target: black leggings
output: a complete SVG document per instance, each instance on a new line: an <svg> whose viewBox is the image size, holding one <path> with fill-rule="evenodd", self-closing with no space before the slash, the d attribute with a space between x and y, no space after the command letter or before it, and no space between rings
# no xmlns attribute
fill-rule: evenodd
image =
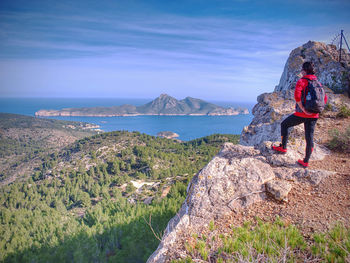
<svg viewBox="0 0 350 263"><path fill-rule="evenodd" d="M317 118L306 118L300 117L293 115L291 115L285 119L281 124L281 125L282 147L286 149L287 147L288 137L289 133L288 129L291 127L304 123L305 134L306 144L306 153L305 157L303 161L307 163L308 163L314 146L313 139L314 132L316 123L317 122Z"/></svg>

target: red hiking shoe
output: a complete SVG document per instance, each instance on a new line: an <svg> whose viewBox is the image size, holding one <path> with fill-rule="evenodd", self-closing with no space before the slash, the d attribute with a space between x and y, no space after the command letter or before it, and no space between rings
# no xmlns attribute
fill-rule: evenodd
<svg viewBox="0 0 350 263"><path fill-rule="evenodd" d="M284 149L281 145L279 146L272 146L272 149L277 152L284 154L287 152L287 149Z"/></svg>
<svg viewBox="0 0 350 263"><path fill-rule="evenodd" d="M309 163L305 163L303 160L299 159L297 163L303 167L306 168L308 167Z"/></svg>

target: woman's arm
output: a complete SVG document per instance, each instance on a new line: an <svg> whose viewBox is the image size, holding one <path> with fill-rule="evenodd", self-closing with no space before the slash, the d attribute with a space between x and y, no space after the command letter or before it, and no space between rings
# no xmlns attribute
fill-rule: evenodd
<svg viewBox="0 0 350 263"><path fill-rule="evenodd" d="M303 112L307 115L312 115L312 113L310 113L307 111L306 110L302 104L301 100L302 90L304 90L307 85L308 85L308 81L304 79L299 79L299 80L296 85L294 96L295 100L297 104Z"/></svg>
<svg viewBox="0 0 350 263"><path fill-rule="evenodd" d="M302 101L298 101L296 102L302 111L307 115L311 115L313 114L307 111L306 110L303 106L301 102Z"/></svg>

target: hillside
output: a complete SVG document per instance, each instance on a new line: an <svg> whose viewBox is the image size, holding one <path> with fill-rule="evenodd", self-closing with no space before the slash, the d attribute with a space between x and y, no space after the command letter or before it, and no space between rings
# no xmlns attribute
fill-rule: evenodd
<svg viewBox="0 0 350 263"><path fill-rule="evenodd" d="M99 132L95 130L98 126L86 123L37 118L22 115L5 113L0 113L0 182L8 179L12 182L15 178L11 176L17 176L25 171L28 165L28 161L34 159L40 155L62 148L72 143L78 139L96 134Z"/></svg>
<svg viewBox="0 0 350 263"><path fill-rule="evenodd" d="M24 175L27 180L16 181L0 188L0 234L2 238L0 242L0 261L10 262L39 261L51 262L55 261L64 262L78 261L87 262L145 262L159 242L152 232L148 224L151 224L157 235L161 235L169 219L174 216L184 198L188 182L218 151L225 142L238 142L239 135L214 135L183 143L163 138L159 138L135 132L118 131L100 134L84 138L55 152L42 156L39 163Z"/></svg>
<svg viewBox="0 0 350 263"><path fill-rule="evenodd" d="M199 99L188 97L182 100L178 100L166 94L161 94L159 97L148 103L141 106L127 105L108 107L75 108L67 108L60 110L40 110L34 114L37 116L96 116L100 117L105 116L126 116L149 115L229 115L248 114L248 110L239 108L236 109L232 108L226 108L209 103Z"/></svg>

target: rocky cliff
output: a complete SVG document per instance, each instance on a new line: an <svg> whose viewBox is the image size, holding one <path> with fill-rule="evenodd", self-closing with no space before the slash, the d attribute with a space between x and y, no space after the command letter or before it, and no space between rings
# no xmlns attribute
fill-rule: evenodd
<svg viewBox="0 0 350 263"><path fill-rule="evenodd" d="M189 232L194 233L204 226L208 225L211 220L215 220L233 213L237 213L255 203L265 200L267 195L271 195L278 201L286 201L292 188L291 181L296 180L302 181L308 184L317 185L328 176L332 174L332 172L318 170L312 170L296 167L295 160L301 158L302 154L296 148L292 147L286 155L277 155L271 151L271 142L265 142L256 147L250 146L234 145L230 143L226 143L218 155L213 158L192 180L187 189L187 197L180 210L176 216L170 220L164 234L160 245L147 261L148 263L155 262L168 262L173 252L173 246L181 237L185 233ZM321 159L325 156L321 153L314 153L316 159Z"/></svg>
<svg viewBox="0 0 350 263"><path fill-rule="evenodd" d="M312 41L310 41L305 44L295 49L291 52L285 65L284 70L279 83L275 88L275 92L286 91L293 90L297 81L301 76L301 72L302 64L307 61L312 61L315 67L317 77L322 84L337 93L342 93L349 90L350 86L350 55L345 49L342 53L342 61L339 63L339 52L335 45L328 45L324 43Z"/></svg>
<svg viewBox="0 0 350 263"><path fill-rule="evenodd" d="M282 155L272 152L271 145L277 144L280 139L280 123L285 117L294 112L295 103L293 97L295 84L298 79L302 63L306 61L313 61L316 67L318 77L324 85L329 98L328 111L337 111L341 104L350 105L350 101L344 95L335 93L345 91L349 84L349 72L350 58L348 53L344 58L343 63L337 62L337 51L335 46L311 41L292 51L288 59L279 84L272 93L266 93L258 96L258 102L253 109L254 118L250 125L242 131L240 145L234 145L226 143L218 155L213 158L192 180L187 189L187 195L186 199L177 215L170 220L158 248L146 262L169 262L177 244L186 233L195 233L204 226L208 225L211 220L216 220L231 214L236 214L255 204L266 200L267 196L271 196L278 202L288 201L288 194L297 182L307 185L317 186L334 172L299 168L295 162L304 156L305 143L302 139L304 135L303 127L297 127L292 131L287 155ZM317 144L312 156L312 160L321 160L330 152L325 148Z"/></svg>
<svg viewBox="0 0 350 263"><path fill-rule="evenodd" d="M295 107L294 94L295 85L297 81L301 76L301 72L302 64L307 61L313 61L318 78L325 88L329 99L328 100L329 105L328 110L337 111L342 104L346 104L350 107L350 100L342 94L336 94L336 92L344 92L349 87L350 81L350 55L347 53L343 56L342 63L338 63L338 52L335 46L317 42L309 41L309 42L293 50L290 55L287 61L279 83L275 88L274 92L261 94L257 99L257 103L252 110L254 117L250 125L243 129L240 142L243 145L255 145L267 140L274 141L280 140L280 124L287 116L294 112ZM305 142L297 138L302 138L304 132L302 126L296 126L291 133L291 138L295 138L296 143L301 145Z"/></svg>

